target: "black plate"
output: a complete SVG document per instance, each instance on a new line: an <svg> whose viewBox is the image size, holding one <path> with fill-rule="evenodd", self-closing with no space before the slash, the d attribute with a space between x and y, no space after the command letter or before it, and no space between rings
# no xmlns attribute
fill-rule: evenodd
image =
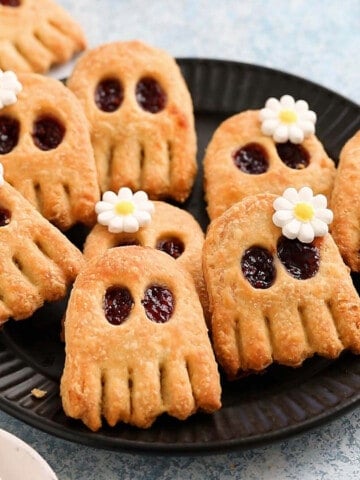
<svg viewBox="0 0 360 480"><path fill-rule="evenodd" d="M8 413L44 431L69 440L102 448L163 453L202 453L254 446L290 435L328 420L358 404L360 400L360 359L347 353L334 362L319 358L308 359L298 370L273 365L264 375L250 377L233 383L223 382L223 408L212 415L196 414L184 423L163 415L149 430L141 430L121 424L114 428L104 427L96 433L91 432L79 422L66 418L62 410L59 395L59 381L64 359L63 344L59 341L60 323L67 302L43 306L32 318L22 322L8 322L0 334L0 407ZM239 111L250 108L261 108L269 96L279 97L285 93L307 100L310 106L318 115L317 134L331 157L337 159L341 148L360 126L360 107L337 94L311 82L285 73L257 66L225 61L190 59L180 59L179 62L193 97L199 144L199 160L200 164L206 146L213 132L223 119ZM204 229L207 224L202 188L202 165L193 193L185 207L198 218ZM82 229L73 229L69 237L80 246L84 236ZM32 388L40 388L49 392L42 400L36 400L30 393ZM355 284L359 292L359 277L354 276Z"/></svg>

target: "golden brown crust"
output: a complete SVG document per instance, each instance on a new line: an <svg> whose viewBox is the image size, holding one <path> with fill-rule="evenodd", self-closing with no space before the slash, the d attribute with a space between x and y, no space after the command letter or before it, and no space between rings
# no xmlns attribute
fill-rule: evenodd
<svg viewBox="0 0 360 480"><path fill-rule="evenodd" d="M315 193L321 193L329 197L333 184L335 173L335 164L327 155L320 141L313 134L306 138L301 145L309 152L310 160L308 167L298 170L287 167L279 158L274 140L270 137L262 134L260 127L259 112L249 110L233 116L223 122L215 132L207 148L204 160L205 195L208 203L208 214L212 220L220 215L229 207L247 196L267 192L281 195L288 186L299 188L306 185L312 188ZM234 165L232 155L240 148L250 143L256 143L262 146L268 154L269 168L265 173L256 175L244 173Z"/></svg>
<svg viewBox="0 0 360 480"><path fill-rule="evenodd" d="M85 49L86 45L85 36L81 28L61 6L51 0L21 0L21 6L15 7L0 5L0 69L5 70L12 70L16 72L31 72L46 73L53 65L67 62L75 53Z"/></svg>
<svg viewBox="0 0 360 480"><path fill-rule="evenodd" d="M101 191L111 190L116 191L123 186L127 186L134 190L144 189L152 199L161 199L172 198L183 203L190 193L196 173L196 141L192 101L186 85L179 68L172 57L162 50L154 48L137 41L108 43L87 52L77 63L67 85L80 99L90 123L92 140L98 172ZM144 77L150 77L159 82L167 97L167 103L163 110L155 114L143 110L138 104L135 97L136 83ZM118 110L110 113L101 110L95 105L94 96L98 82L114 77L120 81L124 90L124 99Z"/></svg>
<svg viewBox="0 0 360 480"><path fill-rule="evenodd" d="M94 205L99 199L99 190L93 153L86 119L79 102L72 92L59 81L36 74L20 74L19 79L23 86L16 103L3 109L1 114L16 119L20 125L19 143L9 152L1 156L5 179L11 184L40 211L42 215L62 230L66 230L76 223L80 222L90 226L94 224L96 219ZM42 150L35 145L33 138L34 122L45 117L50 117L58 121L65 129L65 134L61 143L54 149Z"/></svg>
<svg viewBox="0 0 360 480"><path fill-rule="evenodd" d="M81 253L67 238L45 219L13 188L6 182L0 189L0 207L9 211L11 215L10 224L0 227L0 268L2 272L0 286L0 325L10 318L18 319L27 318L46 301L55 301L64 297L70 284L75 278L83 264L83 258Z"/></svg>
<svg viewBox="0 0 360 480"><path fill-rule="evenodd" d="M157 248L157 243L162 240L178 239L184 247L183 253L176 259L177 263L186 269L192 276L204 310L205 317L208 317L208 299L203 277L201 258L204 239L204 235L200 226L195 219L189 212L164 202L160 201L154 201L155 210L152 216L151 222L148 226L140 228L138 232L132 234L128 233L112 233L108 231L107 227L97 224L88 235L84 247L84 255L86 259L90 259L96 256L102 255L106 250L115 246L133 244Z"/></svg>
<svg viewBox="0 0 360 480"><path fill-rule="evenodd" d="M277 243L282 231L272 223L273 208L272 204L276 196L271 194L260 194L246 198L232 207L211 223L204 243L203 256L204 277L207 286L212 317L211 326L215 351L217 358L229 377L233 378L242 372L261 371L273 362L297 367L308 357L316 354L335 359L344 348L360 354L360 301L348 271L330 234L314 241L320 250L320 269L314 277L304 280L297 280L288 273L277 257ZM277 279L269 289L255 289L244 277L241 270L241 261L244 251L254 245L266 248L273 255Z"/></svg>
<svg viewBox="0 0 360 480"><path fill-rule="evenodd" d="M330 229L346 264L354 271L360 272L360 129L353 137L348 140L340 153L340 156L337 173L331 198L331 208L334 214L334 219Z"/></svg>
<svg viewBox="0 0 360 480"><path fill-rule="evenodd" d="M200 304L190 274L177 265L174 259L154 249L135 246L108 249L103 256L92 259L77 277L68 306L65 322L66 359L61 384L61 393L64 410L68 416L80 419L92 430L100 429L102 415L111 426L121 421L144 428L148 427L164 412L183 420L199 409L210 412L220 408L220 387L218 371L208 336ZM155 284L170 289L174 297L175 308L169 321L165 323L156 323L149 320L141 303L146 289ZM134 304L128 317L121 325L112 325L105 318L103 307L104 296L107 288L116 285L129 288Z"/></svg>

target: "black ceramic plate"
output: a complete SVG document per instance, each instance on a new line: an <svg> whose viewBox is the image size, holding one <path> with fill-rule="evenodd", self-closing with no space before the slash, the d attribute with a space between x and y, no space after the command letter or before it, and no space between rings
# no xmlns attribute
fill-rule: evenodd
<svg viewBox="0 0 360 480"><path fill-rule="evenodd" d="M47 432L69 440L102 448L163 453L202 453L254 446L290 435L328 420L360 403L360 359L348 353L333 361L317 358L309 359L299 370L274 366L261 376L252 376L233 383L223 382L223 408L213 415L197 414L183 423L164 415L149 430L142 430L123 425L112 428L105 427L93 434L79 422L66 418L62 410L59 395L59 381L64 359L63 346L59 339L60 325L66 302L44 306L30 319L23 322L7 322L0 335L0 407L8 413ZM310 106L318 115L317 134L331 157L337 159L341 148L360 126L360 108L346 99L318 85L288 74L266 68L233 62L181 58L179 62L193 97L199 143L199 160L200 164L206 146L213 132L223 119L239 111L250 108L261 108L269 96L279 97L285 93L307 100ZM205 229L207 223L202 190L201 165L198 180L186 208L196 216ZM73 241L80 245L84 236L80 228L69 233ZM35 399L30 393L33 387L49 392L42 400ZM354 275L355 286L360 289L359 279Z"/></svg>

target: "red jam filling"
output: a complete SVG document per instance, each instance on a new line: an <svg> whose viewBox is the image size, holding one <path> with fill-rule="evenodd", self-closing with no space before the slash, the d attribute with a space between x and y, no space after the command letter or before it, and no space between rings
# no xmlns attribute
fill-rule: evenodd
<svg viewBox="0 0 360 480"><path fill-rule="evenodd" d="M277 153L284 164L293 169L301 169L306 168L309 164L309 155L303 146L289 142L276 144Z"/></svg>
<svg viewBox="0 0 360 480"><path fill-rule="evenodd" d="M19 121L15 119L8 116L0 116L0 154L6 154L10 152L17 145L19 137L20 126Z"/></svg>
<svg viewBox="0 0 360 480"><path fill-rule="evenodd" d="M20 6L21 5L21 1L19 0L0 0L0 4L5 6L16 7Z"/></svg>
<svg viewBox="0 0 360 480"><path fill-rule="evenodd" d="M65 134L65 129L63 125L56 119L50 116L47 116L40 118L34 123L32 136L35 145L41 150L46 151L57 148L62 141Z"/></svg>
<svg viewBox="0 0 360 480"><path fill-rule="evenodd" d="M174 237L172 238L159 240L156 245L157 249L166 253L175 259L176 259L181 256L181 255L184 251L184 246L183 242L180 241L180 239Z"/></svg>
<svg viewBox="0 0 360 480"><path fill-rule="evenodd" d="M243 275L254 288L265 289L271 287L275 280L276 272L273 260L273 257L269 251L262 247L255 246L246 250L241 260L241 267Z"/></svg>
<svg viewBox="0 0 360 480"><path fill-rule="evenodd" d="M164 91L160 85L155 79L148 77L143 77L137 84L135 93L138 104L146 111L153 113L157 113L164 109L166 104L167 99L166 95Z"/></svg>
<svg viewBox="0 0 360 480"><path fill-rule="evenodd" d="M243 172L249 174L260 174L265 173L268 169L269 165L266 151L262 146L256 143L250 143L237 150L233 155L233 160L236 167Z"/></svg>
<svg viewBox="0 0 360 480"><path fill-rule="evenodd" d="M8 209L2 208L0 206L0 228L9 224L11 219L11 213Z"/></svg>
<svg viewBox="0 0 360 480"><path fill-rule="evenodd" d="M116 111L121 105L123 101L124 97L124 91L122 86L119 80L114 78L110 78L102 81L97 85L95 92L95 102L98 108L103 111L110 113Z"/></svg>
<svg viewBox="0 0 360 480"><path fill-rule="evenodd" d="M144 298L141 303L144 307L147 317L151 320L157 323L164 323L168 321L172 315L174 308L174 301L173 296L170 290L166 288L156 285L151 285L145 292Z"/></svg>
<svg viewBox="0 0 360 480"><path fill-rule="evenodd" d="M315 276L319 269L320 263L320 252L317 246L313 243L305 244L296 239L294 240L290 240L284 237L280 237L277 247L277 253L280 260L289 273L296 279L307 279Z"/></svg>
<svg viewBox="0 0 360 480"><path fill-rule="evenodd" d="M105 316L109 323L115 325L119 325L124 322L129 315L132 308L134 304L131 294L128 289L122 287L114 286L109 288L108 288L105 294L103 306Z"/></svg>

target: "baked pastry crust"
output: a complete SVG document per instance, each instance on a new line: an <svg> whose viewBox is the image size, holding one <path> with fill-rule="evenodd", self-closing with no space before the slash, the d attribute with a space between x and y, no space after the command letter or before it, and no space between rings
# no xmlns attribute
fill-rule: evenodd
<svg viewBox="0 0 360 480"><path fill-rule="evenodd" d="M17 120L20 124L20 132L17 145L9 152L0 156L4 169L5 179L39 210L42 215L62 230L66 230L78 222L91 226L96 222L94 203L99 200L99 189L94 158L86 119L81 106L75 95L58 80L35 74L20 74L19 79L24 89L19 93L17 102L1 110L0 117L9 117ZM61 142L55 149L43 150L37 147L34 140L34 126L36 121L45 118L52 118L66 130Z"/></svg>
<svg viewBox="0 0 360 480"><path fill-rule="evenodd" d="M217 358L231 380L241 374L262 371L273 362L295 367L300 366L305 359L315 354L335 359L345 348L360 354L360 300L352 283L348 269L342 260L337 247L330 234L314 240L320 251L320 266L316 275L305 280L297 280L289 274L277 256L277 243L282 231L272 223L274 194L260 194L248 197L230 208L226 212L211 223L204 243L203 256L204 275L209 295L212 337ZM264 247L273 255L277 278L269 289L255 289L242 274L241 261L244 251L253 246Z"/></svg>
<svg viewBox="0 0 360 480"><path fill-rule="evenodd" d="M165 413L183 420L199 409L210 413L220 408L220 385L218 372L199 301L190 274L177 265L176 261L163 253L147 247L128 246L107 250L104 255L91 260L78 276L73 288L66 313L65 324L66 359L61 384L62 403L66 414L71 417L82 420L90 429L96 431L101 427L101 419L103 415L111 426L121 421L143 428L149 427L160 414ZM147 319L142 302L145 290L153 284L164 286L172 291L175 307L169 322L157 323ZM128 288L134 301L133 306L127 319L119 325L112 325L106 320L103 305L106 290L114 285Z"/></svg>
<svg viewBox="0 0 360 480"><path fill-rule="evenodd" d="M182 202L189 196L197 170L196 157L196 139L193 110L191 97L179 68L173 58L164 51L137 41L108 43L89 51L80 58L67 82L68 86L80 99L90 124L92 144L94 149L100 185L102 192L109 190L117 191L122 186L130 187L133 191L145 190L151 199L164 199L171 198ZM167 99L164 109L156 113L145 112L138 104L135 93L137 83L143 78L151 78L158 82L166 94ZM94 99L97 86L102 80L113 79L120 80L124 93L124 98L119 108L111 113L102 111L96 104Z"/></svg>
<svg viewBox="0 0 360 480"><path fill-rule="evenodd" d="M341 150L337 173L331 198L331 207L334 214L334 218L331 228L331 232L337 244L345 262L353 271L360 272L360 129L354 136L349 139Z"/></svg>
<svg viewBox="0 0 360 480"><path fill-rule="evenodd" d="M299 188L305 185L311 187L315 194L321 193L329 197L332 189L335 173L335 164L327 155L321 143L315 135L308 135L301 144L309 154L309 165L302 169L293 169L286 166L281 160L277 153L275 141L261 132L261 124L258 110L249 110L235 115L224 121L216 130L206 150L204 161L204 185L209 217L213 219L219 216L228 208L235 203L250 195L267 192L281 195L287 186ZM235 166L232 155L240 148L251 143L256 143L263 147L268 154L269 168L265 173L254 175L243 172Z"/></svg>
<svg viewBox="0 0 360 480"><path fill-rule="evenodd" d="M11 317L16 320L27 318L45 302L59 300L66 295L68 287L78 274L84 262L82 254L62 233L39 214L15 189L5 182L0 188L0 208L10 212L11 218L8 224L0 227L0 266L2 274L0 284L0 326Z"/></svg>
<svg viewBox="0 0 360 480"><path fill-rule="evenodd" d="M0 69L5 70L12 70L16 72L31 72L46 73L53 65L67 62L75 53L84 50L86 46L85 36L79 24L59 5L51 0L21 0L20 5L15 7L0 5Z"/></svg>
<svg viewBox="0 0 360 480"><path fill-rule="evenodd" d="M192 275L204 312L206 318L208 315L208 299L203 277L202 266L202 251L204 240L204 235L200 226L193 216L188 212L177 207L161 201L153 201L155 209L150 224L145 227L140 228L136 233L111 233L104 225L96 224L87 237L84 247L84 255L87 260L103 254L107 250L116 246L136 244L136 245L145 246L156 248L159 241L176 239L183 245L184 249L182 253L175 261Z"/></svg>

